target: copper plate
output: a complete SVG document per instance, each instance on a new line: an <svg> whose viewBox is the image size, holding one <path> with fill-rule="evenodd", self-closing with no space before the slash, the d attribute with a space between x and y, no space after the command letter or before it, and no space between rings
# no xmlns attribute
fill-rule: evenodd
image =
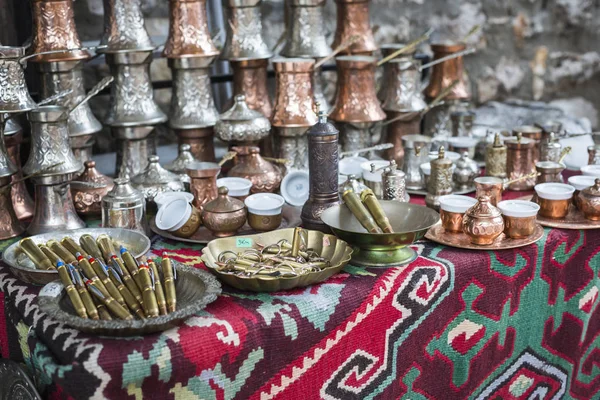
<svg viewBox="0 0 600 400"><path fill-rule="evenodd" d="M463 195L477 192L475 186L471 186L466 189L462 190L454 191L450 194L455 195ZM415 190L407 189L406 192L412 195L419 195L424 196L428 195L427 190Z"/></svg>
<svg viewBox="0 0 600 400"><path fill-rule="evenodd" d="M536 224L535 232L527 238L521 239L511 239L506 237L503 232L491 245L478 245L472 244L469 236L463 233L447 233L440 223L430 228L425 237L425 238L440 244L452 247L471 250L503 250L523 247L535 243L544 236L544 229L540 224Z"/></svg>
<svg viewBox="0 0 600 400"><path fill-rule="evenodd" d="M594 221L586 219L583 214L572 204L570 204L569 211L566 217L562 219L549 219L538 215L537 222L541 225L546 227L571 230L581 230L600 229L600 221ZM530 201L533 196L529 195L518 198L517 200L523 200Z"/></svg>
<svg viewBox="0 0 600 400"><path fill-rule="evenodd" d="M153 232L165 238L181 242L184 242L200 244L208 244L209 242L218 238L204 226L201 226L195 234L188 238L183 238L175 236L170 232L161 230L157 228L153 217L150 221L150 227ZM301 212L301 207L293 207L286 204L283 208L282 213L283 218L281 224L278 229L290 228L300 226L301 222L300 216ZM237 232L236 236L250 235L260 233L252 229L247 223Z"/></svg>
<svg viewBox="0 0 600 400"><path fill-rule="evenodd" d="M51 282L40 291L38 298L38 303L41 310L52 318L82 332L106 336L113 336L117 337L132 336L161 332L179 325L217 299L221 291L221 286L217 279L207 272L193 267L174 262L177 273L177 278L174 282L177 296L177 311L154 318L129 320L114 319L109 321L86 319L77 316L68 297L63 285L60 281Z"/></svg>

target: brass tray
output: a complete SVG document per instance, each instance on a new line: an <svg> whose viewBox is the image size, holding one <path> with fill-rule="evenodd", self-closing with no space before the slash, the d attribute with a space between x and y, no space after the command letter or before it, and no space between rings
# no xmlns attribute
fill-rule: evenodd
<svg viewBox="0 0 600 400"><path fill-rule="evenodd" d="M469 188L462 190L454 191L450 194L455 195L464 195L474 193L476 192L476 189L474 185L470 187L467 187ZM428 193L426 189L420 190L416 190L406 189L406 192L412 195L417 195L426 196Z"/></svg>
<svg viewBox="0 0 600 400"><path fill-rule="evenodd" d="M353 250L345 241L339 239L335 236L316 231L308 230L308 242L307 247L311 248L325 258L331 260L331 266L322 270L297 277L271 277L267 276L255 277L243 277L222 273L218 269L216 262L219 254L224 251L240 252L252 248L258 248L258 244L267 245L276 243L283 238L291 242L293 238L294 229L285 229L260 234L223 238L212 241L203 249L203 254L201 258L209 270L221 280L231 286L241 290L257 292L273 292L307 286L325 281L333 275L341 271L351 258ZM250 240L250 247L237 247L241 238Z"/></svg>
<svg viewBox="0 0 600 400"><path fill-rule="evenodd" d="M586 219L580 211L572 204L570 204L568 215L563 219L553 219L545 218L539 215L537 217L537 222L543 226L553 228L572 230L581 230L600 229L600 221L594 221ZM532 199L531 195L518 198L518 200L524 200L529 201Z"/></svg>
<svg viewBox="0 0 600 400"><path fill-rule="evenodd" d="M523 247L535 243L544 236L544 229L540 224L536 224L535 232L527 238L521 239L515 239L507 238L503 233L490 245L480 245L472 244L469 237L463 233L447 233L440 223L430 228L425 237L425 238L440 244L452 247L471 250L503 250Z"/></svg>
<svg viewBox="0 0 600 400"><path fill-rule="evenodd" d="M153 232L165 238L177 241L200 244L207 244L213 240L219 239L206 228L207 227L201 226L195 234L189 238L180 238L167 231L161 230L156 226L154 218L150 218L150 227ZM296 227L301 224L301 207L294 207L287 204L283 206L282 215L282 224L276 229L278 230ZM237 236L250 235L256 234L259 232L254 231L247 223L238 231Z"/></svg>
<svg viewBox="0 0 600 400"><path fill-rule="evenodd" d="M129 321L114 319L110 321L85 319L77 316L68 297L61 281L52 282L43 287L38 296L38 303L41 310L52 318L82 332L99 335L116 337L135 336L159 332L175 327L204 308L210 303L216 300L221 291L221 285L212 275L205 271L174 262L178 277L175 281L177 297L177 310L169 314L143 320L138 319Z"/></svg>
<svg viewBox="0 0 600 400"><path fill-rule="evenodd" d="M107 234L116 241L122 244L137 258L143 255L149 251L151 244L150 239L141 232L132 230L112 228L86 228L82 229L54 232L36 235L30 237L36 244L45 243L51 239L60 240L67 235L78 241L81 236L85 234L90 234L95 238L102 234ZM11 272L19 279L24 282L36 285L44 285L49 283L58 279L58 272L55 270L42 270L36 269L33 263L24 253L20 252L18 241L7 248L3 255L3 260L8 266Z"/></svg>

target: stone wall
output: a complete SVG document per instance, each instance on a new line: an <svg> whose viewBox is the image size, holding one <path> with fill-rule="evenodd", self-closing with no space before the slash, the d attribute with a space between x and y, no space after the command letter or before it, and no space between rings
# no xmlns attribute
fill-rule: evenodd
<svg viewBox="0 0 600 400"><path fill-rule="evenodd" d="M378 43L405 42L420 35L431 27L435 28L434 38L461 38L476 24L483 26L480 32L470 38L469 43L478 48L478 52L465 58L473 89L474 99L477 103L514 98L554 101L557 106L564 108L577 115L589 118L595 128L598 124L597 110L600 106L600 0L591 0L372 0L370 5L371 21ZM83 40L97 40L102 32L101 0L87 0L75 2L78 28ZM263 0L263 13L266 41L273 46L283 31L283 0ZM147 18L147 26L152 36L164 37L168 31L167 0L143 0ZM332 42L336 13L334 0L328 0L325 8L327 37ZM168 79L170 74L163 60L154 64L153 73L157 79ZM168 91L160 96L164 105L168 99ZM209 0L209 8L220 1ZM332 82L336 74L328 74ZM89 10L95 7L96 15ZM428 53L428 46L421 50Z"/></svg>

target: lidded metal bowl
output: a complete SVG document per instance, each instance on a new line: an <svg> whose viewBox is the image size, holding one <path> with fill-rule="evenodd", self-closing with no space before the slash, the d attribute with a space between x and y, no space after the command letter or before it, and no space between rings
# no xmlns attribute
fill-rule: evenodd
<svg viewBox="0 0 600 400"><path fill-rule="evenodd" d="M204 226L212 232L216 237L224 237L233 236L246 222L247 213L243 202L228 195L229 191L227 187L218 187L218 197L203 206L202 215L202 219Z"/></svg>
<svg viewBox="0 0 600 400"><path fill-rule="evenodd" d="M236 95L234 99L234 104L231 108L221 115L219 120L214 127L215 133L218 138L226 142L234 142L238 143L257 142L269 135L271 125L268 119L259 112L249 108L244 95Z"/></svg>
<svg viewBox="0 0 600 400"><path fill-rule="evenodd" d="M145 170L132 178L133 187L142 192L148 201L153 201L154 197L159 193L166 192L180 192L185 190L183 182L180 179L178 175L168 171L159 164L159 157L155 155L148 157L149 163Z"/></svg>

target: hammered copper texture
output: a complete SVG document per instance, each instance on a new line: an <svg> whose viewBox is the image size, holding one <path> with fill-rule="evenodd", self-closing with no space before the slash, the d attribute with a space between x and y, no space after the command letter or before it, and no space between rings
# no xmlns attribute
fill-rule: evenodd
<svg viewBox="0 0 600 400"><path fill-rule="evenodd" d="M538 214L537 221L540 225L547 227L561 229L577 230L600 229L600 221L594 221L586 219L582 213L572 204L571 205L565 218L557 219L550 219ZM519 200L531 201L532 197L533 196L529 195L517 199Z"/></svg>
<svg viewBox="0 0 600 400"><path fill-rule="evenodd" d="M275 127L309 127L313 125L318 121L315 112L314 94L312 84L312 70L315 63L313 60L292 59L277 59L273 61L273 65L276 75L276 91L274 111L271 120L271 124Z"/></svg>
<svg viewBox="0 0 600 400"><path fill-rule="evenodd" d="M163 53L163 57L169 58L194 57L209 57L218 55L219 51L214 44L209 31L207 15L206 0L195 0L191 1L181 0L169 0L170 14L169 35Z"/></svg>
<svg viewBox="0 0 600 400"><path fill-rule="evenodd" d="M440 210L440 214L441 222L443 227L447 232L454 233L463 233L462 223L463 219L463 214L461 213L448 212L444 210Z"/></svg>
<svg viewBox="0 0 600 400"><path fill-rule="evenodd" d="M73 49L82 47L76 30L72 0L55 0L51 1L45 0L31 0L32 7L33 25L32 44L31 53L38 53L59 50ZM87 51L71 51L59 53L38 55L30 60L33 62L49 62L75 60L83 60L91 57Z"/></svg>
<svg viewBox="0 0 600 400"><path fill-rule="evenodd" d="M71 183L71 192L76 211L81 215L101 215L102 199L113 187L113 180L97 171L95 167L95 161L86 161L84 164L84 172ZM97 185L102 187L86 187L85 183ZM84 185L77 186L78 181Z"/></svg>
<svg viewBox="0 0 600 400"><path fill-rule="evenodd" d="M508 237L514 239L524 239L530 237L535 231L537 225L536 222L536 216L524 218L509 217L504 214L504 234Z"/></svg>
<svg viewBox="0 0 600 400"><path fill-rule="evenodd" d="M190 151L194 157L196 159L200 161L214 162L215 160L214 139L213 141L214 132L213 127L204 128L181 130L176 130L175 132L179 139L179 144L189 144L191 148Z"/></svg>
<svg viewBox="0 0 600 400"><path fill-rule="evenodd" d="M270 118L273 112L273 108L269 94L267 84L267 75L268 59L256 59L258 60L239 61L229 62L233 71L233 96L227 104L225 109L229 109L233 103L233 97L240 94L244 95L248 106L252 109L261 112L265 117Z"/></svg>
<svg viewBox="0 0 600 400"><path fill-rule="evenodd" d="M468 99L471 97L466 74L463 57L458 57L433 66L429 83L424 92L429 99L433 99L437 97L457 79L459 82L446 97L447 100ZM467 49L465 44L434 44L430 46L434 54L434 60L442 58Z"/></svg>
<svg viewBox="0 0 600 400"><path fill-rule="evenodd" d="M570 207L572 203L571 199L563 200L550 200L541 198L537 195L536 203L540 205L539 216L549 219L564 219L568 215Z"/></svg>
<svg viewBox="0 0 600 400"><path fill-rule="evenodd" d="M535 229L534 233L529 237L522 239L512 239L508 238L502 233L489 245L478 245L472 244L470 238L465 233L451 234L447 233L440 223L430 229L425 236L425 238L434 242L444 245L452 247L471 250L492 251L504 250L523 247L534 243L541 239L544 235L544 229L538 224Z"/></svg>
<svg viewBox="0 0 600 400"><path fill-rule="evenodd" d="M510 180L517 179L535 172L535 165L533 161L533 150L534 142L524 143L513 142L507 141L507 178ZM528 179L524 179L507 186L509 190L521 191L530 190L535 186L536 178L534 177Z"/></svg>
<svg viewBox="0 0 600 400"><path fill-rule="evenodd" d="M237 163L229 172L227 176L244 178L250 180L252 183L251 193L275 192L279 189L283 176L279 168L262 158L258 148L253 146L239 146L232 149L237 152Z"/></svg>
<svg viewBox="0 0 600 400"><path fill-rule="evenodd" d="M335 33L332 48L336 48L342 44L347 42L352 36L358 35L359 39L340 53L345 54L363 54L370 55L378 49L370 24L369 17L369 1L357 0L336 0L337 14L337 20Z"/></svg>

